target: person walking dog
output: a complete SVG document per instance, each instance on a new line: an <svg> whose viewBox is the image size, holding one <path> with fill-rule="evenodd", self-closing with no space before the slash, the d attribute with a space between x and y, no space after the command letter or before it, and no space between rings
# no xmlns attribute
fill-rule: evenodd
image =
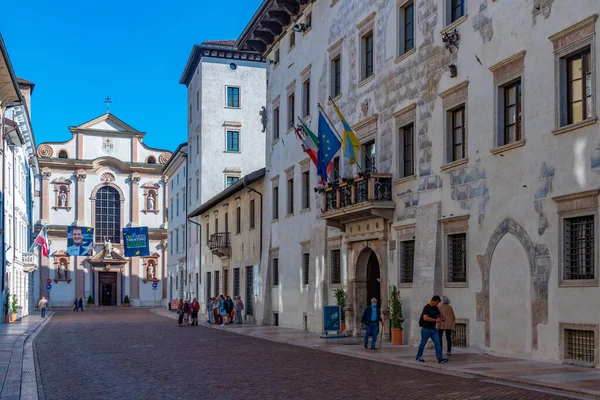
<svg viewBox="0 0 600 400"><path fill-rule="evenodd" d="M443 322L438 305L441 300L439 296L435 295L431 300L424 308L419 321L419 325L421 328L421 340L416 357L416 361L420 362L424 362L422 356L426 345L430 338L434 343L436 356L439 364L442 364L448 362L448 358L443 358L440 343L440 337L436 328L436 324Z"/></svg>
<svg viewBox="0 0 600 400"><path fill-rule="evenodd" d="M378 325L379 321L383 326L383 321L381 317L381 313L380 308L377 303L377 299L372 297L371 301L371 305L365 308L362 315L361 320L362 327L366 328L364 342L364 348L367 349L369 336L372 336L371 347L372 351L376 349L376 344L379 330Z"/></svg>

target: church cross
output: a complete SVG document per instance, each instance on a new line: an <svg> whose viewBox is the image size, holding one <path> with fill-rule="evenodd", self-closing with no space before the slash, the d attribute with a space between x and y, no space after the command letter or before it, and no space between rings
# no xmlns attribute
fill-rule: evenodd
<svg viewBox="0 0 600 400"><path fill-rule="evenodd" d="M104 99L104 103L106 104L106 112L109 113L110 103L111 105L112 101L110 97L108 96Z"/></svg>

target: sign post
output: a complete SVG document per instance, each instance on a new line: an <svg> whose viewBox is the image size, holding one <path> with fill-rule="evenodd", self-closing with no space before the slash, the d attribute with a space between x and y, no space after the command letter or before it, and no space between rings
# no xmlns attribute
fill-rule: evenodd
<svg viewBox="0 0 600 400"><path fill-rule="evenodd" d="M158 280L155 276L155 278L153 278L152 288L154 293L154 304L156 307L156 293L158 286Z"/></svg>

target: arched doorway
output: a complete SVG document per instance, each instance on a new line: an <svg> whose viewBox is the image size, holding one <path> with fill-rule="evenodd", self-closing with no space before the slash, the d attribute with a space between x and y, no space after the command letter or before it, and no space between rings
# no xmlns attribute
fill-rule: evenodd
<svg viewBox="0 0 600 400"><path fill-rule="evenodd" d="M361 320L362 314L365 309L370 303L373 297L377 299L379 304L384 308L382 302L386 300L385 287L385 278L382 274L380 256L377 249L364 244L361 248L357 249L357 255L353 283L354 287L353 294L353 309L354 307L353 327L355 334L360 335L364 332L361 326Z"/></svg>
<svg viewBox="0 0 600 400"><path fill-rule="evenodd" d="M371 250L367 263L366 277L367 281L367 290L366 305L370 304L372 298L376 298L378 303L381 304L380 270L379 263L376 254Z"/></svg>

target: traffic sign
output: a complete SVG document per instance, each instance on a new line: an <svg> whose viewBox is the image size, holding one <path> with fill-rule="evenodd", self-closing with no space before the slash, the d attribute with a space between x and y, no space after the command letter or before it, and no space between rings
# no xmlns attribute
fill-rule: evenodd
<svg viewBox="0 0 600 400"><path fill-rule="evenodd" d="M153 287L152 290L156 291L157 289L157 287Z"/></svg>
<svg viewBox="0 0 600 400"><path fill-rule="evenodd" d="M158 278L154 277L153 280L154 283L157 283L158 282Z"/></svg>
<svg viewBox="0 0 600 400"><path fill-rule="evenodd" d="M46 282L48 285L52 283L52 279L48 278L47 277Z"/></svg>
<svg viewBox="0 0 600 400"><path fill-rule="evenodd" d="M156 289L158 287L158 283L154 282L152 285L153 289Z"/></svg>
<svg viewBox="0 0 600 400"><path fill-rule="evenodd" d="M46 287L47 290L51 290L52 286L51 284L47 284Z"/></svg>

